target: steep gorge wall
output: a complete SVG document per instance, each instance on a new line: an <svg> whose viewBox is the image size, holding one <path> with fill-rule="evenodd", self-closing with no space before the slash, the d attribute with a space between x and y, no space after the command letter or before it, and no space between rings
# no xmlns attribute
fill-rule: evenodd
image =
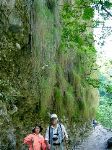
<svg viewBox="0 0 112 150"><path fill-rule="evenodd" d="M0 114L0 128L2 128L0 139L1 143L0 144L2 149L23 149L22 143L22 139L26 133L30 131L32 126L37 122L48 122L48 113L56 112L64 122L67 118L70 122L81 123L94 117L96 107L98 102L98 95L97 90L88 84L87 80L91 73L92 68L95 61L95 51L93 43L93 37L91 27L92 18L88 14L92 9L86 10L85 11L83 5L90 5L90 1L83 2L78 0L70 1L66 2L62 0L33 0L35 1L17 0L9 1L3 0L0 4L0 16L1 14L0 24L1 42L0 40L1 54L1 68L2 74L0 82L1 82L1 89Z"/></svg>

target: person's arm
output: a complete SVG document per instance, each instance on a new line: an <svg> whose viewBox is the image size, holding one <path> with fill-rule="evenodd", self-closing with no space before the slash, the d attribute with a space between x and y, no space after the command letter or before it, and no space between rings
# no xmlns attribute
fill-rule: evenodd
<svg viewBox="0 0 112 150"><path fill-rule="evenodd" d="M42 150L46 150L46 145L44 137L42 136L41 142Z"/></svg>
<svg viewBox="0 0 112 150"><path fill-rule="evenodd" d="M46 131L45 138L45 142L48 150L50 150L49 137L49 126Z"/></svg>
<svg viewBox="0 0 112 150"><path fill-rule="evenodd" d="M65 140L68 140L68 135L64 125L60 125L62 126L62 132L63 130Z"/></svg>
<svg viewBox="0 0 112 150"><path fill-rule="evenodd" d="M33 143L33 139L31 134L25 137L23 142L25 143L23 144L28 144L29 145Z"/></svg>

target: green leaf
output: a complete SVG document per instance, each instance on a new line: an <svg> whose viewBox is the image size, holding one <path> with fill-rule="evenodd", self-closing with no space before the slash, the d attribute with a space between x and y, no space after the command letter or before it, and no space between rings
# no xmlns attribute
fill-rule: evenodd
<svg viewBox="0 0 112 150"><path fill-rule="evenodd" d="M111 8L112 7L112 3L108 2L110 1L106 1L105 0L104 5L106 8Z"/></svg>
<svg viewBox="0 0 112 150"><path fill-rule="evenodd" d="M84 11L83 15L83 19L88 20L92 18L93 18L94 14L94 12L93 8L89 7L87 8L85 8Z"/></svg>

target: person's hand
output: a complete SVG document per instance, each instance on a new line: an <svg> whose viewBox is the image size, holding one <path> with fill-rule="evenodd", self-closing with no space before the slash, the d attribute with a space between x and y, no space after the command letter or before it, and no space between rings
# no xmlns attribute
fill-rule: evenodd
<svg viewBox="0 0 112 150"><path fill-rule="evenodd" d="M65 138L65 143L67 144L69 140L68 138Z"/></svg>
<svg viewBox="0 0 112 150"><path fill-rule="evenodd" d="M48 142L47 147L47 149L50 150L51 146Z"/></svg>
<svg viewBox="0 0 112 150"><path fill-rule="evenodd" d="M64 139L65 142L69 140L68 136L67 138L66 136Z"/></svg>
<svg viewBox="0 0 112 150"><path fill-rule="evenodd" d="M31 138L32 143L35 141L33 140L35 139Z"/></svg>
<svg viewBox="0 0 112 150"><path fill-rule="evenodd" d="M65 138L65 143L68 144L72 143L71 142L71 140L67 138L66 140Z"/></svg>

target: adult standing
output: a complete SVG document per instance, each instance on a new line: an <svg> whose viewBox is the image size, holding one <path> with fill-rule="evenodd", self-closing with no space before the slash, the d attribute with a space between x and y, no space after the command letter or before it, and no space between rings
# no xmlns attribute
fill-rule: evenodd
<svg viewBox="0 0 112 150"><path fill-rule="evenodd" d="M46 146L44 137L39 133L43 130L42 129L41 126L38 125L34 127L32 131L32 134L30 134L24 138L24 144L27 144L29 146L29 150L46 150Z"/></svg>
<svg viewBox="0 0 112 150"><path fill-rule="evenodd" d="M47 147L48 150L64 150L64 140L67 140L68 138L68 136L65 128L63 124L59 123L58 118L56 114L52 114L50 118L50 125L48 127L46 131L45 139Z"/></svg>

